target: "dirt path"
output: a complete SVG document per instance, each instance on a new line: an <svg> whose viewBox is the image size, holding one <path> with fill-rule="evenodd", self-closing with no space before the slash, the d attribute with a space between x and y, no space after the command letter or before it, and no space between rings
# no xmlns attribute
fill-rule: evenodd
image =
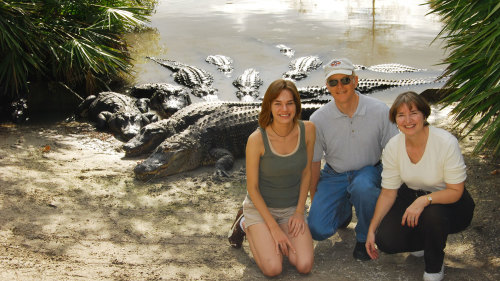
<svg viewBox="0 0 500 281"><path fill-rule="evenodd" d="M180 175L143 182L134 179L132 170L139 159L124 159L121 143L107 133L96 132L90 124L77 122L57 122L44 125L22 125L0 124L0 280L254 280L265 279L253 261L246 240L242 250L234 250L228 246L226 234L245 193L245 180L242 160L238 161L231 178L223 182L211 177L212 168L208 167ZM500 280L500 238L498 218L500 214L499 176L490 173L500 167L486 156L470 157L470 150L478 137L462 141L469 176L466 184L477 204L473 225L463 232L449 237L445 260L445 280ZM424 267L423 260L406 254L384 255L378 260L364 263L354 261L352 255L355 221L328 240L315 243L315 264L312 274L305 276L299 275L285 260L285 270L276 280L304 279L309 280L421 280Z"/></svg>

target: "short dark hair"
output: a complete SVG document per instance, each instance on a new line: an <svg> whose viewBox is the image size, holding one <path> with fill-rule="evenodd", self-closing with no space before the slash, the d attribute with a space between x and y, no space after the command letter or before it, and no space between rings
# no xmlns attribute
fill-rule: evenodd
<svg viewBox="0 0 500 281"><path fill-rule="evenodd" d="M418 94L412 91L408 91L400 94L394 101L390 109L389 114L389 118L392 123L396 123L396 117L398 108L405 103L410 109L414 106L423 113L424 117L424 126L430 125L428 124L427 119L431 113L431 109L427 100Z"/></svg>
<svg viewBox="0 0 500 281"><path fill-rule="evenodd" d="M261 111L259 115L259 125L263 128L267 127L272 121L271 103L279 96L282 90L288 90L292 93L296 109L295 115L292 122L296 123L300 117L301 113L301 105L300 96L297 89L295 85L292 81L283 79L279 79L272 82L267 89L263 99L261 107Z"/></svg>

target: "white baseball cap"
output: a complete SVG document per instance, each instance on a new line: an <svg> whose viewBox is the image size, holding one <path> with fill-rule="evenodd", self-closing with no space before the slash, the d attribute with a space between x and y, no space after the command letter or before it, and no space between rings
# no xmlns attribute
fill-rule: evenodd
<svg viewBox="0 0 500 281"><path fill-rule="evenodd" d="M354 70L354 67L352 63L349 59L344 58L340 58L338 59L334 59L330 61L327 65L323 66L323 67L325 74L325 80L328 80L329 77L333 75L338 74L352 75Z"/></svg>

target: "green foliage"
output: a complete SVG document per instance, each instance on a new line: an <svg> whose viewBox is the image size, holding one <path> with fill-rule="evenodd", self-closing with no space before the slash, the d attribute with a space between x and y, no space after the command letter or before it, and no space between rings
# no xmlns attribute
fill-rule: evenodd
<svg viewBox="0 0 500 281"><path fill-rule="evenodd" d="M500 3L496 0L482 0L478 1L458 0L432 0L427 3L431 8L431 12L439 15L445 25L438 36L446 40L446 48L450 51L450 55L442 62L449 65L441 77L450 77L443 88L456 89L448 96L443 101L446 106L453 104L455 106L452 112L455 118L456 124L470 125L467 135L476 130L485 129L485 133L474 149L475 153L491 147L495 155L500 155L500 121L498 117L500 112Z"/></svg>
<svg viewBox="0 0 500 281"><path fill-rule="evenodd" d="M67 88L77 92L91 93L97 89L105 88L107 83L116 79L121 75L129 73L131 66L126 44L122 37L124 33L144 26L154 7L156 0L118 0L114 1L98 0L0 0L0 55L2 59L0 63L0 84L3 85L0 95L14 97L27 92L28 83L41 80L61 83Z"/></svg>

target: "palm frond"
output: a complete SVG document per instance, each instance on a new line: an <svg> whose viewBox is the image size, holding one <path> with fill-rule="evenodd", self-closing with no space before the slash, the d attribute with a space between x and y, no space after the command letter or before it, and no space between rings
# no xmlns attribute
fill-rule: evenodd
<svg viewBox="0 0 500 281"><path fill-rule="evenodd" d="M436 38L442 38L446 40L445 48L449 50L449 55L442 63L448 65L440 78L449 77L443 88L455 90L442 100L444 106L454 106L452 111L456 125L464 125L469 128L465 135L477 130L485 129L485 133L473 151L478 152L491 148L496 156L500 154L500 129L498 117L500 110L500 5L496 0L471 1L455 0L432 0L427 2L430 6L431 12L440 16L444 26Z"/></svg>

